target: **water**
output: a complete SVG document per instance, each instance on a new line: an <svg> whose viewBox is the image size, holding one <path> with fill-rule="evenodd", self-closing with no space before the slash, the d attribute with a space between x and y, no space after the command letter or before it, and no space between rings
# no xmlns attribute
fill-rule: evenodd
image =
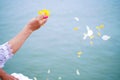
<svg viewBox="0 0 120 80"><path fill-rule="evenodd" d="M51 15L46 25L39 30L33 33L27 40L23 46L12 59L7 62L4 68L8 73L21 73L31 78L36 77L40 80L46 80L47 77L50 80L58 80L58 77L62 77L62 80L120 80L120 48L120 32L119 34L120 26L119 28L120 22L119 12L120 6L120 1L118 0L68 0L19 0L21 1L15 0L10 0L4 1L0 0L0 44L1 44L7 41L16 35L24 26L30 19L36 16L37 16L37 11L45 8L51 11ZM106 34L112 37L109 41L104 41L97 37L94 40L94 45L90 47L89 40L83 40L83 34L86 30L86 25L88 25L95 31L95 27L99 25L104 23L105 27L101 32L102 34ZM76 53L79 51L83 51L83 53L80 58L78 58ZM73 28L76 27L80 27L79 31L74 31ZM74 17L77 17L81 20L78 22L74 20ZM78 69L80 71L80 75L76 75L76 70ZM49 68L51 71L50 75L47 72Z"/></svg>

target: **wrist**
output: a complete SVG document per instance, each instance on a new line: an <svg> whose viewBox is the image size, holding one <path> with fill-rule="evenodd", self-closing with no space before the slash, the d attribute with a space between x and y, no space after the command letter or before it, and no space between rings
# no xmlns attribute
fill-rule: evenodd
<svg viewBox="0 0 120 80"><path fill-rule="evenodd" d="M30 34L34 31L29 28L29 26L31 25L26 25L24 29L25 32Z"/></svg>

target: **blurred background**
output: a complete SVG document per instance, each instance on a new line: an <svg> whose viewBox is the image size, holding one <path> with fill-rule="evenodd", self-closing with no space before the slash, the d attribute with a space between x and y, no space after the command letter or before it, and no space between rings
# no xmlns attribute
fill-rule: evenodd
<svg viewBox="0 0 120 80"><path fill-rule="evenodd" d="M21 73L31 78L35 77L39 80L60 80L58 79L67 80L120 80L120 1L118 0L63 0L0 0L0 44L2 44L7 41L14 37L28 22L32 18L37 16L38 11L42 9L48 9L51 13L47 23L40 29L33 33L13 58L8 61L5 65L4 70L10 74L15 72L16 73ZM87 25L93 30L95 34L95 38L93 40L94 44L91 46L89 42L91 40L87 39L88 40L83 40L83 33L86 32L86 25ZM110 40L104 41L101 38L96 35L97 31L95 27L104 24L105 28L101 30L101 34L103 35L105 34L111 36ZM77 52L82 51L83 53L80 58L78 58L77 53ZM75 17L79 18L79 22L74 19ZM76 27L80 28L76 31L74 30L75 26ZM80 75L76 73L76 70L79 70ZM50 73L48 73L48 70L50 70Z"/></svg>

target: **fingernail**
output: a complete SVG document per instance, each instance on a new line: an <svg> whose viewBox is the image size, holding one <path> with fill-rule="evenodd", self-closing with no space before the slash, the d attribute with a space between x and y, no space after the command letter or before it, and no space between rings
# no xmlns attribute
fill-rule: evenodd
<svg viewBox="0 0 120 80"><path fill-rule="evenodd" d="M49 16L44 16L43 19L47 19L48 17Z"/></svg>

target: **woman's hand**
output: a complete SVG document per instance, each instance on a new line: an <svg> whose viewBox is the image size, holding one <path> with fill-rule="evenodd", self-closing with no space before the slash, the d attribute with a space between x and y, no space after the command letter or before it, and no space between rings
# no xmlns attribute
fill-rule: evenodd
<svg viewBox="0 0 120 80"><path fill-rule="evenodd" d="M46 23L47 19L48 18L44 18L47 16L43 15L41 15L37 16L37 17L32 19L27 25L26 28L30 30L30 31L34 31L38 29L43 25Z"/></svg>
<svg viewBox="0 0 120 80"><path fill-rule="evenodd" d="M11 44L12 52L13 54L14 52L14 54L18 51L25 41L30 35L32 32L38 29L43 25L46 23L47 19L48 18L44 15L40 15L30 21L20 33L8 42L9 44L10 46Z"/></svg>

